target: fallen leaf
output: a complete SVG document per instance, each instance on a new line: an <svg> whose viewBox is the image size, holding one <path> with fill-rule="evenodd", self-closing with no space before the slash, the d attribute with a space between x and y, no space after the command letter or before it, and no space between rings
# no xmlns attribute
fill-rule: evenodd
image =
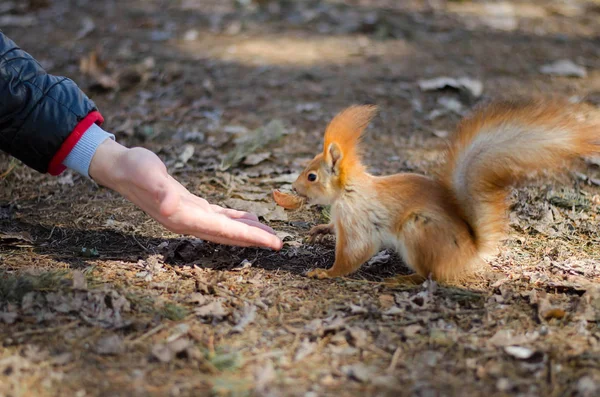
<svg viewBox="0 0 600 397"><path fill-rule="evenodd" d="M174 355L167 345L163 344L158 344L153 346L151 352L154 357L161 362L165 363L169 362L173 359Z"/></svg>
<svg viewBox="0 0 600 397"><path fill-rule="evenodd" d="M286 241L291 239L295 236L292 234L281 230L277 230L276 233L277 237L279 237L282 241Z"/></svg>
<svg viewBox="0 0 600 397"><path fill-rule="evenodd" d="M454 113L458 115L463 115L463 107L462 103L458 100L454 98L448 97L440 97L437 102L440 108L432 111L426 118L428 120L433 120L441 116L445 115L449 113Z"/></svg>
<svg viewBox="0 0 600 397"><path fill-rule="evenodd" d="M504 348L505 352L514 357L521 360L525 360L531 357L532 357L535 352L533 350L523 347L510 345L512 346L507 346Z"/></svg>
<svg viewBox="0 0 600 397"><path fill-rule="evenodd" d="M269 359L264 366L260 366L256 368L254 375L255 381L255 390L259 395L263 395L266 391L268 386L276 379L276 374L272 363Z"/></svg>
<svg viewBox="0 0 600 397"><path fill-rule="evenodd" d="M173 332L166 340L167 343L170 343L180 338L185 335L189 332L190 328L189 324L183 323L176 325L173 330Z"/></svg>
<svg viewBox="0 0 600 397"><path fill-rule="evenodd" d="M214 318L220 320L227 316L229 313L223 306L221 302L215 300L205 305L195 309L194 312L197 316L201 317L210 318Z"/></svg>
<svg viewBox="0 0 600 397"><path fill-rule="evenodd" d="M238 267L230 269L233 271L241 271L249 268L252 267L252 262L251 262L246 259L244 259L240 264Z"/></svg>
<svg viewBox="0 0 600 397"><path fill-rule="evenodd" d="M582 78L586 77L587 73L585 68L581 66L577 65L571 61L567 59L562 59L549 64L544 65L540 68L540 72L544 74L556 76L571 77L577 77Z"/></svg>
<svg viewBox="0 0 600 397"><path fill-rule="evenodd" d="M316 343L311 343L308 338L304 338L301 342L299 346L294 355L294 362L295 362L299 361L313 353L316 349L317 345Z"/></svg>
<svg viewBox="0 0 600 397"><path fill-rule="evenodd" d="M385 250L383 250L378 253L370 259L367 263L368 266L381 263L387 263L391 257L391 255ZM381 295L380 298L381 300Z"/></svg>
<svg viewBox="0 0 600 397"><path fill-rule="evenodd" d="M373 370L362 363L356 363L358 364L343 366L339 369L347 376L359 382L364 383L368 381L373 373Z"/></svg>
<svg viewBox="0 0 600 397"><path fill-rule="evenodd" d="M283 184L290 184L294 182L298 177L300 173L293 173L289 174L284 174L274 178L266 179L264 179L260 182L264 183Z"/></svg>
<svg viewBox="0 0 600 397"><path fill-rule="evenodd" d="M202 143L204 142L206 138L205 134L199 131L189 131L191 132L186 132L183 136L183 140L187 142L191 142Z"/></svg>
<svg viewBox="0 0 600 397"><path fill-rule="evenodd" d="M252 166L257 165L266 160L271 156L271 152L262 152L260 153L254 153L247 156L245 158L242 163L242 164Z"/></svg>
<svg viewBox="0 0 600 397"><path fill-rule="evenodd" d="M23 232L7 233L0 233L0 245L9 245L19 247L31 247L33 242L31 235L27 232Z"/></svg>
<svg viewBox="0 0 600 397"><path fill-rule="evenodd" d="M0 26L4 28L13 26L20 27L29 27L34 25L37 23L37 19L35 17L28 15L4 15L0 17Z"/></svg>
<svg viewBox="0 0 600 397"><path fill-rule="evenodd" d="M268 145L280 139L285 134L285 129L281 120L272 120L268 124L253 131L253 132L244 134L237 137L234 141L236 145L223 159L219 168L222 172L223 171L236 166L244 159L255 151Z"/></svg>
<svg viewBox="0 0 600 397"><path fill-rule="evenodd" d="M417 324L413 324L405 327L403 330L405 337L410 338L414 337L415 336L423 330L422 326Z"/></svg>
<svg viewBox="0 0 600 397"><path fill-rule="evenodd" d="M380 304L383 309L387 309L395 305L395 301L394 296L386 294L381 294L383 295L379 295L379 300Z"/></svg>
<svg viewBox="0 0 600 397"><path fill-rule="evenodd" d="M578 392L580 396L584 397L588 397L597 396L600 389L600 381L589 375L587 375L580 378L577 382L576 387Z"/></svg>
<svg viewBox="0 0 600 397"><path fill-rule="evenodd" d="M239 198L248 201L264 201L264 200L268 199L268 194L264 193L260 193L238 192L233 192L231 196L235 198Z"/></svg>
<svg viewBox="0 0 600 397"><path fill-rule="evenodd" d="M182 352L189 348L191 344L190 340L186 338L180 338L168 343L161 343L154 345L151 352L154 357L161 362L165 363L169 362L173 360L177 354Z"/></svg>
<svg viewBox="0 0 600 397"><path fill-rule="evenodd" d="M262 202L250 201L234 198L229 198L223 202L224 205L230 208L248 212L252 213L259 217L263 217L268 214L272 212L275 208L275 204Z"/></svg>
<svg viewBox="0 0 600 397"><path fill-rule="evenodd" d="M80 71L84 74L90 76L93 80L90 85L90 89L99 88L105 90L112 90L118 88L118 83L114 76L110 75L107 71L107 65L101 58L97 50L95 50L80 59Z"/></svg>
<svg viewBox="0 0 600 397"><path fill-rule="evenodd" d="M125 350L125 346L123 342L123 338L115 333L110 335L102 338L97 342L95 351L99 354L106 355L117 355L123 353Z"/></svg>
<svg viewBox="0 0 600 397"><path fill-rule="evenodd" d="M577 305L575 316L577 318L585 320L589 322L596 322L600 321L600 286L591 286L581 297Z"/></svg>
<svg viewBox="0 0 600 397"><path fill-rule="evenodd" d="M502 329L497 331L488 341L488 343L494 346L499 347L503 347L513 345L523 344L530 343L534 341L539 338L539 334L537 332L527 333L528 334L515 335L512 330L506 330Z"/></svg>
<svg viewBox="0 0 600 397"><path fill-rule="evenodd" d="M181 168L191 159L194 154L195 150L194 146L190 144L186 144L185 146L184 144L184 149L178 157L178 161L175 165L175 168Z"/></svg>
<svg viewBox="0 0 600 397"><path fill-rule="evenodd" d="M349 306L350 310L352 314L364 314L368 313L368 310L365 308L361 306L355 305L351 303Z"/></svg>
<svg viewBox="0 0 600 397"><path fill-rule="evenodd" d="M75 35L75 40L79 40L85 37L95 30L96 26L93 20L89 17L84 17L82 21L82 27L79 32Z"/></svg>
<svg viewBox="0 0 600 397"><path fill-rule="evenodd" d="M322 106L318 103L299 103L301 104L297 104L295 108L297 112L301 113L306 112L306 113L311 112L315 110L319 110Z"/></svg>
<svg viewBox="0 0 600 397"><path fill-rule="evenodd" d="M195 41L199 37L199 33L198 30L194 29L189 29L191 30L188 30L184 33L183 38L184 41Z"/></svg>
<svg viewBox="0 0 600 397"><path fill-rule="evenodd" d="M257 309L256 306L251 304L245 303L243 307L241 315L237 323L232 329L232 333L242 333L247 325L255 321Z"/></svg>
<svg viewBox="0 0 600 397"><path fill-rule="evenodd" d="M263 216L263 218L267 221L286 221L288 220L288 216L284 209L281 207L276 207L274 210Z"/></svg>
<svg viewBox="0 0 600 397"><path fill-rule="evenodd" d="M197 292L191 294L187 300L187 302L192 303L198 304L200 306L205 305L208 301L208 300L207 296L201 293Z"/></svg>
<svg viewBox="0 0 600 397"><path fill-rule="evenodd" d="M65 172L60 176L57 179L58 184L62 186L72 186L74 185L73 176L72 172L66 171L68 172Z"/></svg>
<svg viewBox="0 0 600 397"><path fill-rule="evenodd" d="M223 128L223 132L228 133L226 134L239 135L246 134L248 133L248 129L244 126L233 125L229 125L224 127Z"/></svg>
<svg viewBox="0 0 600 397"><path fill-rule="evenodd" d="M418 81L419 88L424 91L440 90L446 88L453 88L459 90L466 91L474 97L480 97L483 91L483 84L478 80L466 77L459 78L441 77L431 79Z"/></svg>
<svg viewBox="0 0 600 397"><path fill-rule="evenodd" d="M394 306L382 313L385 315L397 315L405 313L405 310L397 306Z"/></svg>
<svg viewBox="0 0 600 397"><path fill-rule="evenodd" d="M353 346L359 348L363 347L367 344L368 340L368 333L364 329L356 327L349 327L347 331L347 338L349 343Z"/></svg>
<svg viewBox="0 0 600 397"><path fill-rule="evenodd" d="M487 26L494 29L506 31L514 31L518 26L517 13L514 5L507 2L500 2L495 4L483 4L483 10L484 12L480 19Z"/></svg>
<svg viewBox="0 0 600 397"><path fill-rule="evenodd" d="M11 324L15 323L16 319L18 318L18 314L13 312L0 312L0 321L1 321L7 324Z"/></svg>
<svg viewBox="0 0 600 397"><path fill-rule="evenodd" d="M550 301L546 292L544 291L540 291L532 290L529 295L530 303L537 305L538 317L542 320L549 320L553 318L562 319L567 314L564 310L558 307L553 306Z"/></svg>
<svg viewBox="0 0 600 397"><path fill-rule="evenodd" d="M84 274L80 271L78 270L74 270L72 274L73 280L73 289L78 290L87 290L87 281Z"/></svg>
<svg viewBox="0 0 600 397"><path fill-rule="evenodd" d="M52 364L55 365L60 366L65 365L71 363L74 359L73 353L69 352L63 352L65 353L58 354L52 357Z"/></svg>

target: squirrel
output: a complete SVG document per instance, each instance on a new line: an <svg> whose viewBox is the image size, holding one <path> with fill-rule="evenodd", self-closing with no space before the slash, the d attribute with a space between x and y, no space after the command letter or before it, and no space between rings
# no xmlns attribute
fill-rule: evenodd
<svg viewBox="0 0 600 397"><path fill-rule="evenodd" d="M600 119L596 110L590 106L559 100L495 101L461 120L454 133L449 137L443 165L432 177L414 173L402 173L386 176L376 176L368 173L361 159L361 135L378 110L373 105L354 105L336 115L325 130L323 150L304 169L292 186L294 192L311 204L331 205L331 224L314 226L309 232L311 242L323 234L336 234L335 261L330 269L316 269L307 273L308 277L319 279L341 277L354 272L382 248L394 249L415 274L395 277L391 282L419 283L430 277L438 281L457 281L474 272L498 247L506 232L509 189L531 179L534 171L558 172L564 168L565 162L600 153Z"/></svg>

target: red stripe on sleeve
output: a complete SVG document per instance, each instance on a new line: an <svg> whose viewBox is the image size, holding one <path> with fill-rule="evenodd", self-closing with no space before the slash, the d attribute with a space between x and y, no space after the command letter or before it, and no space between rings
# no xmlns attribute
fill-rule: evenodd
<svg viewBox="0 0 600 397"><path fill-rule="evenodd" d="M48 170L48 174L55 176L61 174L66 168L62 163L83 135L93 123L100 125L105 121L99 111L92 111L83 119L79 122L61 146L50 162Z"/></svg>

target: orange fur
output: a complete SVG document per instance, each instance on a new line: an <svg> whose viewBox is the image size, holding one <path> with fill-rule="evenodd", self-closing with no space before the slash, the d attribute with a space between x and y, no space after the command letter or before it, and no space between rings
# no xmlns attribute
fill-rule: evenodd
<svg viewBox="0 0 600 397"><path fill-rule="evenodd" d="M600 146L600 123L597 112L588 107L557 100L500 102L483 109L461 122L450 142L447 154L447 161L440 176L445 185L450 188L464 212L465 219L472 225L478 247L483 254L493 251L505 232L508 187L517 185L529 179L532 172L539 171L555 172L577 157L598 153ZM486 143L480 148L472 148L477 138ZM481 139L487 131L488 139ZM458 176L464 169L463 178Z"/></svg>
<svg viewBox="0 0 600 397"><path fill-rule="evenodd" d="M374 107L353 106L335 117L326 130L324 152L316 156L293 184L297 192L312 202L332 205L332 221L337 238L334 266L327 270L319 269L309 272L308 276L320 278L343 276L356 270L382 247L390 247L398 251L406 263L421 277L431 276L438 280L450 280L463 277L480 264L483 256L495 248L504 231L506 220L508 187L527 181L533 171L558 171L565 162L581 156L600 153L600 119L596 110L559 101L531 101L520 103L495 103L463 120L450 140L444 165L436 178L408 173L379 177L368 174L362 166L358 152L359 138L374 113ZM339 147L339 163L331 162L331 145ZM332 227L317 226L310 233L317 234Z"/></svg>
<svg viewBox="0 0 600 397"><path fill-rule="evenodd" d="M334 143L337 144L343 154L340 166L340 182L344 183L348 174L352 172L363 171L360 155L360 147L359 145L362 133L375 115L377 110L376 106L351 106L334 117L327 127L324 138L323 155L327 158L330 145Z"/></svg>

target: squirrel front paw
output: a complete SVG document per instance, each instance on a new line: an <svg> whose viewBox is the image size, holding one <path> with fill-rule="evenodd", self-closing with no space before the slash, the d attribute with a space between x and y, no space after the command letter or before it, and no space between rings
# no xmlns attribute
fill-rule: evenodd
<svg viewBox="0 0 600 397"><path fill-rule="evenodd" d="M334 228L333 224L320 224L322 225L313 226L308 233L309 235L308 242L311 243L317 242L323 236L334 234Z"/></svg>
<svg viewBox="0 0 600 397"><path fill-rule="evenodd" d="M317 268L307 273L307 277L311 278L322 279L331 278L330 274L329 274L328 270L319 268Z"/></svg>

